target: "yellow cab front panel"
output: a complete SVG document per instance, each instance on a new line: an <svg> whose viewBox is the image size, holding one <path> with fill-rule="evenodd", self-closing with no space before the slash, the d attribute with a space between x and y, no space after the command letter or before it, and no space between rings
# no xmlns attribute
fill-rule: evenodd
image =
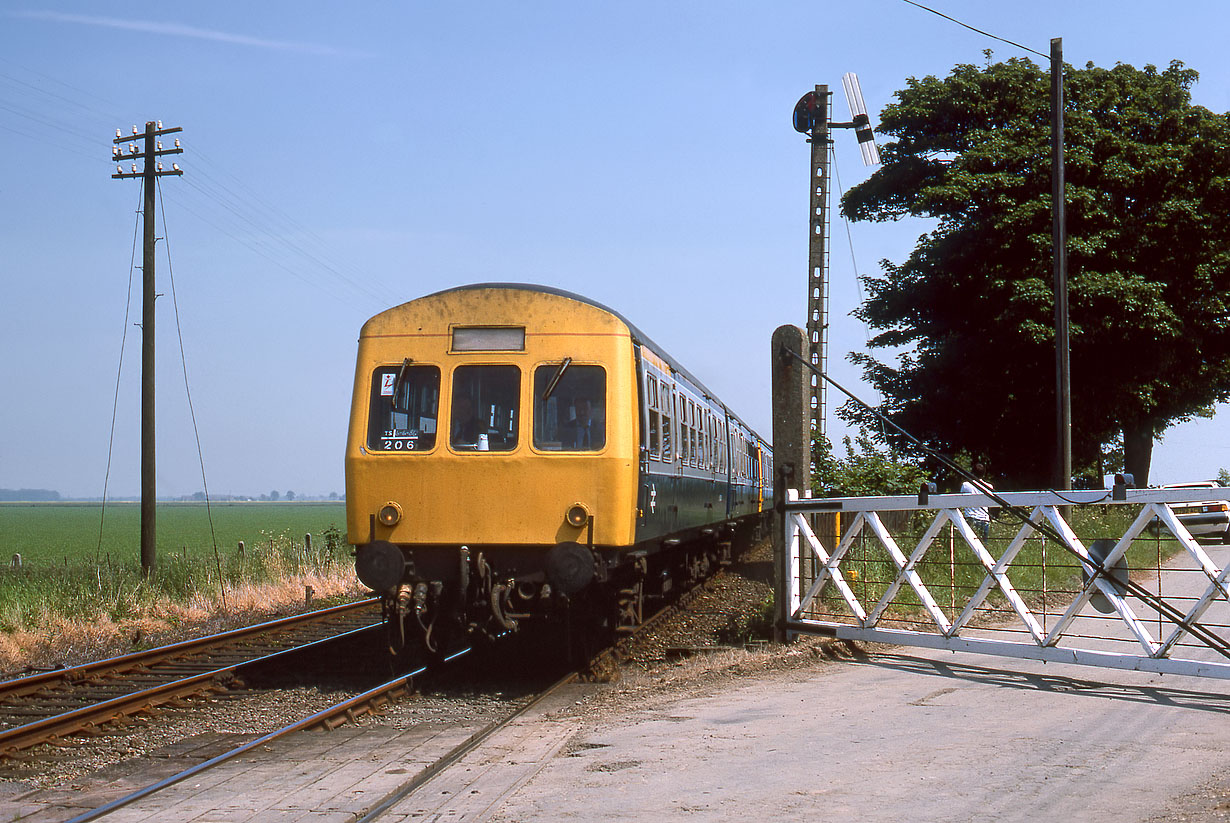
<svg viewBox="0 0 1230 823"><path fill-rule="evenodd" d="M629 546L634 538L639 440L634 352L629 328L620 318L593 305L532 287L464 287L409 302L372 317L361 330L346 458L347 530L354 545L382 539L398 545L549 546L566 541L586 543L607 547Z"/></svg>

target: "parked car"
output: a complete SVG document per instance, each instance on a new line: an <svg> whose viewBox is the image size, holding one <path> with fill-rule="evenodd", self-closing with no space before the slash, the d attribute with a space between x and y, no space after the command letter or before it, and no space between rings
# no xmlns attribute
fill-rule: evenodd
<svg viewBox="0 0 1230 823"><path fill-rule="evenodd" d="M1230 543L1230 505L1224 500L1172 503L1170 507L1179 520L1193 537L1219 537L1225 542ZM1171 489L1222 488L1218 482L1212 480L1195 482L1164 485L1159 488ZM1150 531L1156 534L1161 530L1160 522L1156 520L1150 526Z"/></svg>

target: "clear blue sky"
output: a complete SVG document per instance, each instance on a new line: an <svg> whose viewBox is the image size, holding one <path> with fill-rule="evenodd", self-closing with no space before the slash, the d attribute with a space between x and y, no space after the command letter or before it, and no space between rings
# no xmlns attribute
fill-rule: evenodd
<svg viewBox="0 0 1230 823"><path fill-rule="evenodd" d="M0 10L0 146L8 169L0 180L3 316L0 326L0 487L52 488L72 497L102 494L139 199L139 182L110 179L113 132L156 119L182 128L184 178L163 178L167 243L159 246L159 494L190 494L203 486L184 390L168 267L172 271L195 411L212 493L339 492L357 332L369 315L442 288L478 281L531 281L577 291L623 311L765 434L769 433L769 338L777 325L805 322L808 147L789 124L794 102L817 83L836 88L835 114L846 117L840 75L856 70L873 117L910 76L944 75L956 64L1021 53L897 0L813 2L244 3L221 1L151 9L113 2L6 2ZM1218 112L1230 109L1229 7L1221 2L1104 2L934 0L933 7L1045 53L1051 37L1063 37L1068 63L1163 65L1176 58L1201 72L1196 101ZM1155 453L1155 483L1207 477L1230 465L1229 412L1170 432ZM134 279L109 492L134 495L139 487L139 270ZM858 384L844 355L864 347L867 330L847 316L859 299L845 226L833 221L831 365L837 380ZM849 229L859 273L875 273L880 259L903 260L924 225L856 224ZM839 133L836 166L843 189L866 178L852 137Z"/></svg>

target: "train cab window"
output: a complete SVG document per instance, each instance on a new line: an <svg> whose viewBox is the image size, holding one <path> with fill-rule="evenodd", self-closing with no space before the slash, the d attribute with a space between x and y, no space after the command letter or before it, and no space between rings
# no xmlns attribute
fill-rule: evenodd
<svg viewBox="0 0 1230 823"><path fill-rule="evenodd" d="M563 362L541 366L535 370L534 385L534 445L537 449L549 451L598 451L604 448L606 441L606 373L602 366L572 365L570 359Z"/></svg>
<svg viewBox="0 0 1230 823"><path fill-rule="evenodd" d="M450 419L450 445L455 449L463 451L508 451L517 447L520 388L520 368L510 365L457 366L452 375L453 386Z"/></svg>
<svg viewBox="0 0 1230 823"><path fill-rule="evenodd" d="M408 359L402 365L377 368L373 374L369 415L367 444L369 449L380 451L421 451L435 448L441 371L436 366L412 365Z"/></svg>

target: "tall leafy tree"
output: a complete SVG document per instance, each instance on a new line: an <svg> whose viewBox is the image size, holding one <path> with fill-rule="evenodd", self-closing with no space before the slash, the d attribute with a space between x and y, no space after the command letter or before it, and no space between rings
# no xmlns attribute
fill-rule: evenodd
<svg viewBox="0 0 1230 823"><path fill-rule="evenodd" d="M889 351L887 357L854 356L884 398L882 409L900 425L941 450L981 455L1021 485L1039 487L1051 483L1055 450L1055 359L1053 318L1049 75L1028 60L1014 59L982 66L958 65L946 78L911 79L882 114L879 132L889 136L880 170L845 195L841 208L849 218L881 221L913 216L936 219L904 263L882 262L883 276L866 278L869 298L856 313L878 331L870 346ZM1102 446L1122 435L1126 466L1143 484L1148 475L1153 441L1168 425L1205 413L1230 394L1230 118L1191 104L1197 73L1174 61L1169 67L1066 68L1066 158L1074 462L1096 462ZM847 405L844 416L868 422L860 411Z"/></svg>

